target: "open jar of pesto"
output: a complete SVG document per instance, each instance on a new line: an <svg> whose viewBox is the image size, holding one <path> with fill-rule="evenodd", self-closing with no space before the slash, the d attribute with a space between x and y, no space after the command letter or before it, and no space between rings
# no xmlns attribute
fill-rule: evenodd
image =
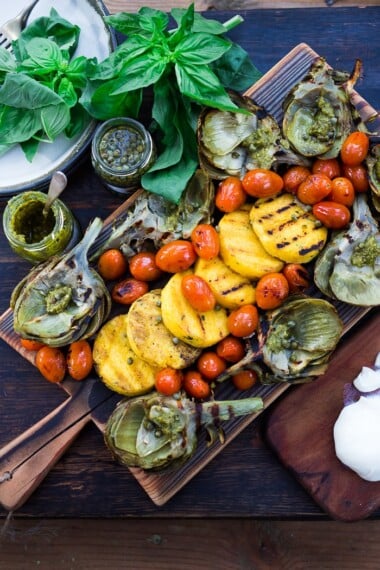
<svg viewBox="0 0 380 570"><path fill-rule="evenodd" d="M117 193L127 195L134 191L139 185L141 177L152 165L156 157L155 147L149 131L139 122L130 118L120 117L110 119L99 125L94 135L92 142L91 154L92 164L96 172L107 188Z"/></svg>
<svg viewBox="0 0 380 570"><path fill-rule="evenodd" d="M78 242L81 236L81 230L78 222L67 206L59 199L55 200L45 215L43 210L47 197L45 193L38 191L27 191L11 198L6 205L3 216L3 225L4 233L13 251L21 257L35 264L44 261L52 256L69 250Z"/></svg>

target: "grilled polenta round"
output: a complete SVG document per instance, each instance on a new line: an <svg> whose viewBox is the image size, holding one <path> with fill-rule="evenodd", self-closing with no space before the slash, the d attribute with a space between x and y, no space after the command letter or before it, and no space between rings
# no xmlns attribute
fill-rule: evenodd
<svg viewBox="0 0 380 570"><path fill-rule="evenodd" d="M132 348L138 356L153 366L161 368L170 367L177 369L183 369L193 364L200 354L201 350L181 341L172 335L162 321L161 304L161 289L156 289L145 294L136 300L130 307L127 318L127 332L129 341Z"/></svg>
<svg viewBox="0 0 380 570"><path fill-rule="evenodd" d="M127 336L127 314L123 314L113 318L103 325L96 337L93 348L93 359L96 370L102 382L110 389L122 395L130 397L137 396L148 392L155 387L155 375L158 370L142 359L133 351Z"/></svg>

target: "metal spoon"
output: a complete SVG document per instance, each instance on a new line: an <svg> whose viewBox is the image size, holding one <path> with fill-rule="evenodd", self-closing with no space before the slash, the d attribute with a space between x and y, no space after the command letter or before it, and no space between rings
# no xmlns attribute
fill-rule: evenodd
<svg viewBox="0 0 380 570"><path fill-rule="evenodd" d="M67 179L65 174L61 171L57 171L53 173L50 183L47 195L47 199L43 209L43 216L47 216L48 213L53 202L62 192L65 188L67 184Z"/></svg>

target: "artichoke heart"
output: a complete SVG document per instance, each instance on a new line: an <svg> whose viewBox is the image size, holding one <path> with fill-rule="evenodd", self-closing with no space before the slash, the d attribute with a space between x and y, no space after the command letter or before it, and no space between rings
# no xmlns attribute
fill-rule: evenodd
<svg viewBox="0 0 380 570"><path fill-rule="evenodd" d="M366 159L366 164L367 166L369 183L371 192L372 202L376 210L380 213L380 144L375 144L371 149Z"/></svg>
<svg viewBox="0 0 380 570"><path fill-rule="evenodd" d="M308 75L293 88L284 101L283 133L295 151L307 157L334 158L338 156L343 142L351 131L360 127L358 114L350 100L350 95L361 71L361 62L357 60L353 73L349 75L332 70L323 58L318 58L311 67Z"/></svg>
<svg viewBox="0 0 380 570"><path fill-rule="evenodd" d="M172 397L166 397L155 392L147 395L125 400L119 403L107 421L105 432L105 441L116 460L129 467L138 467L148 470L158 471L168 468L173 469L179 467L191 457L197 446L198 442L197 431L200 426L204 426L212 437L211 441L215 441L217 435L223 442L219 422L231 419L237 416L252 414L263 409L263 400L259 397L255 397L229 401L212 401L199 403L189 399L185 394L180 393Z"/></svg>
<svg viewBox="0 0 380 570"><path fill-rule="evenodd" d="M273 373L275 378L281 381L298 380L302 381L309 376L317 376L325 371L330 356L340 339L343 329L343 324L334 306L326 300L313 298L290 297L281 307L275 310L268 316L269 322L269 327L262 353L263 360Z"/></svg>
<svg viewBox="0 0 380 570"><path fill-rule="evenodd" d="M102 279L95 270L88 265L87 253L90 246L94 241L102 228L102 220L96 218L90 225L81 242L74 247L71 251L61 256L52 257L46 262L35 268L17 285L12 294L10 303L14 313L14 330L24 338L36 340L55 347L66 345L76 340L89 337L97 330L108 315L111 308L111 299L108 291Z"/></svg>

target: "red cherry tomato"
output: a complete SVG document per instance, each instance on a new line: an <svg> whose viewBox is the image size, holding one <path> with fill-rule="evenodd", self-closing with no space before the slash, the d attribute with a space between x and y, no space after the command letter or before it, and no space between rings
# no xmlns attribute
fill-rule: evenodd
<svg viewBox="0 0 380 570"><path fill-rule="evenodd" d="M122 252L117 249L114 248L107 250L100 255L98 262L98 271L102 277L106 280L113 280L121 278L126 272L128 268L127 262Z"/></svg>
<svg viewBox="0 0 380 570"><path fill-rule="evenodd" d="M258 379L258 376L256 372L252 370L246 370L238 373L232 376L232 381L235 387L239 390L245 390L249 389L255 385Z"/></svg>
<svg viewBox="0 0 380 570"><path fill-rule="evenodd" d="M182 385L183 377L183 372L179 370L168 367L157 372L155 376L155 387L157 391L166 396L170 396L180 391Z"/></svg>
<svg viewBox="0 0 380 570"><path fill-rule="evenodd" d="M369 183L368 174L365 166L361 164L357 166L351 166L343 164L342 167L342 175L350 180L352 183L356 192L366 192L369 188Z"/></svg>
<svg viewBox="0 0 380 570"><path fill-rule="evenodd" d="M20 342L21 344L24 349L32 351L36 351L43 347L45 344L41 342L33 340L20 338Z"/></svg>
<svg viewBox="0 0 380 570"><path fill-rule="evenodd" d="M149 288L148 283L144 281L140 281L136 279L132 278L127 278L114 285L111 291L111 296L114 301L120 304L126 305L130 305L137 299L143 295L148 292Z"/></svg>
<svg viewBox="0 0 380 570"><path fill-rule="evenodd" d="M355 199L355 191L354 187L352 183L348 178L339 176L332 180L332 191L329 197L333 202L337 202L343 204L347 206L352 206Z"/></svg>
<svg viewBox="0 0 380 570"><path fill-rule="evenodd" d="M206 281L202 277L195 275L185 275L182 279L181 284L181 288L184 296L195 310L199 312L206 312L214 309L216 302L214 295Z"/></svg>
<svg viewBox="0 0 380 570"><path fill-rule="evenodd" d="M155 258L156 264L161 270L170 273L175 273L187 270L195 261L197 257L193 246L190 241L182 240L175 240L162 246L158 251Z"/></svg>
<svg viewBox="0 0 380 570"><path fill-rule="evenodd" d="M297 165L291 167L287 170L283 176L284 185L283 189L287 192L291 193L296 194L297 190L299 186L312 172L307 168L302 166Z"/></svg>
<svg viewBox="0 0 380 570"><path fill-rule="evenodd" d="M314 216L326 227L334 230L343 228L347 226L351 218L350 210L343 204L330 201L323 201L314 205L312 211Z"/></svg>
<svg viewBox="0 0 380 570"><path fill-rule="evenodd" d="M284 182L280 175L276 173L266 169L257 168L249 171L245 174L242 180L242 185L245 192L251 196L259 198L272 196L280 192L283 188Z"/></svg>
<svg viewBox="0 0 380 570"><path fill-rule="evenodd" d="M312 166L312 174L325 174L328 178L332 179L336 177L340 176L341 172L339 161L335 158L331 159L316 159Z"/></svg>
<svg viewBox="0 0 380 570"><path fill-rule="evenodd" d="M213 380L223 372L226 368L226 364L224 360L216 353L212 351L204 351L201 355L197 361L197 368L203 377L209 380Z"/></svg>
<svg viewBox="0 0 380 570"><path fill-rule="evenodd" d="M72 343L69 346L66 358L68 372L71 377L75 380L81 381L87 377L91 371L93 366L93 359L91 345L87 340L80 340Z"/></svg>
<svg viewBox="0 0 380 570"><path fill-rule="evenodd" d="M184 373L183 385L182 383L184 389L189 396L199 399L204 399L210 396L211 392L211 388L209 384L202 376L198 371L193 370L189 370Z"/></svg>
<svg viewBox="0 0 380 570"><path fill-rule="evenodd" d="M362 163L366 157L368 153L369 147L369 138L367 134L360 131L356 131L351 133L343 143L340 154L341 159L344 164L351 166L356 166Z"/></svg>
<svg viewBox="0 0 380 570"><path fill-rule="evenodd" d="M64 379L66 372L66 359L62 350L58 348L48 346L44 346L37 351L35 362L36 366L45 379L53 383L59 383Z"/></svg>
<svg viewBox="0 0 380 570"><path fill-rule="evenodd" d="M256 302L259 307L264 310L273 309L281 305L282 303L287 297L289 293L289 285L284 273L272 272L261 277L257 283L256 288Z"/></svg>
<svg viewBox="0 0 380 570"><path fill-rule="evenodd" d="M229 335L223 339L217 344L216 349L217 354L223 359L228 362L235 363L242 359L245 354L245 346L243 341L236 337Z"/></svg>
<svg viewBox="0 0 380 570"><path fill-rule="evenodd" d="M291 263L284 266L282 272L288 282L289 288L289 293L301 293L305 291L310 285L310 278L307 269L303 265L295 263Z"/></svg>
<svg viewBox="0 0 380 570"><path fill-rule="evenodd" d="M162 275L162 271L157 267L155 259L155 254L151 252L140 252L131 257L129 261L129 269L132 276L136 279L141 281L145 281L149 282L158 279Z"/></svg>
<svg viewBox="0 0 380 570"><path fill-rule="evenodd" d="M330 179L324 174L311 174L305 181L300 184L297 191L297 196L300 201L305 204L311 205L316 203L322 200L331 193L332 189L332 183Z"/></svg>
<svg viewBox="0 0 380 570"><path fill-rule="evenodd" d="M237 337L246 337L252 334L257 329L259 318L256 306L249 304L240 307L234 310L228 315L227 324L228 329L231 334Z"/></svg>
<svg viewBox="0 0 380 570"><path fill-rule="evenodd" d="M227 213L232 212L238 209L246 202L247 196L246 192L244 190L240 179L236 177L230 176L222 181L217 188L215 199L215 206L221 211Z"/></svg>
<svg viewBox="0 0 380 570"><path fill-rule="evenodd" d="M191 241L195 251L198 256L203 259L210 260L218 256L219 250L219 235L214 226L204 223L196 226L191 233Z"/></svg>

